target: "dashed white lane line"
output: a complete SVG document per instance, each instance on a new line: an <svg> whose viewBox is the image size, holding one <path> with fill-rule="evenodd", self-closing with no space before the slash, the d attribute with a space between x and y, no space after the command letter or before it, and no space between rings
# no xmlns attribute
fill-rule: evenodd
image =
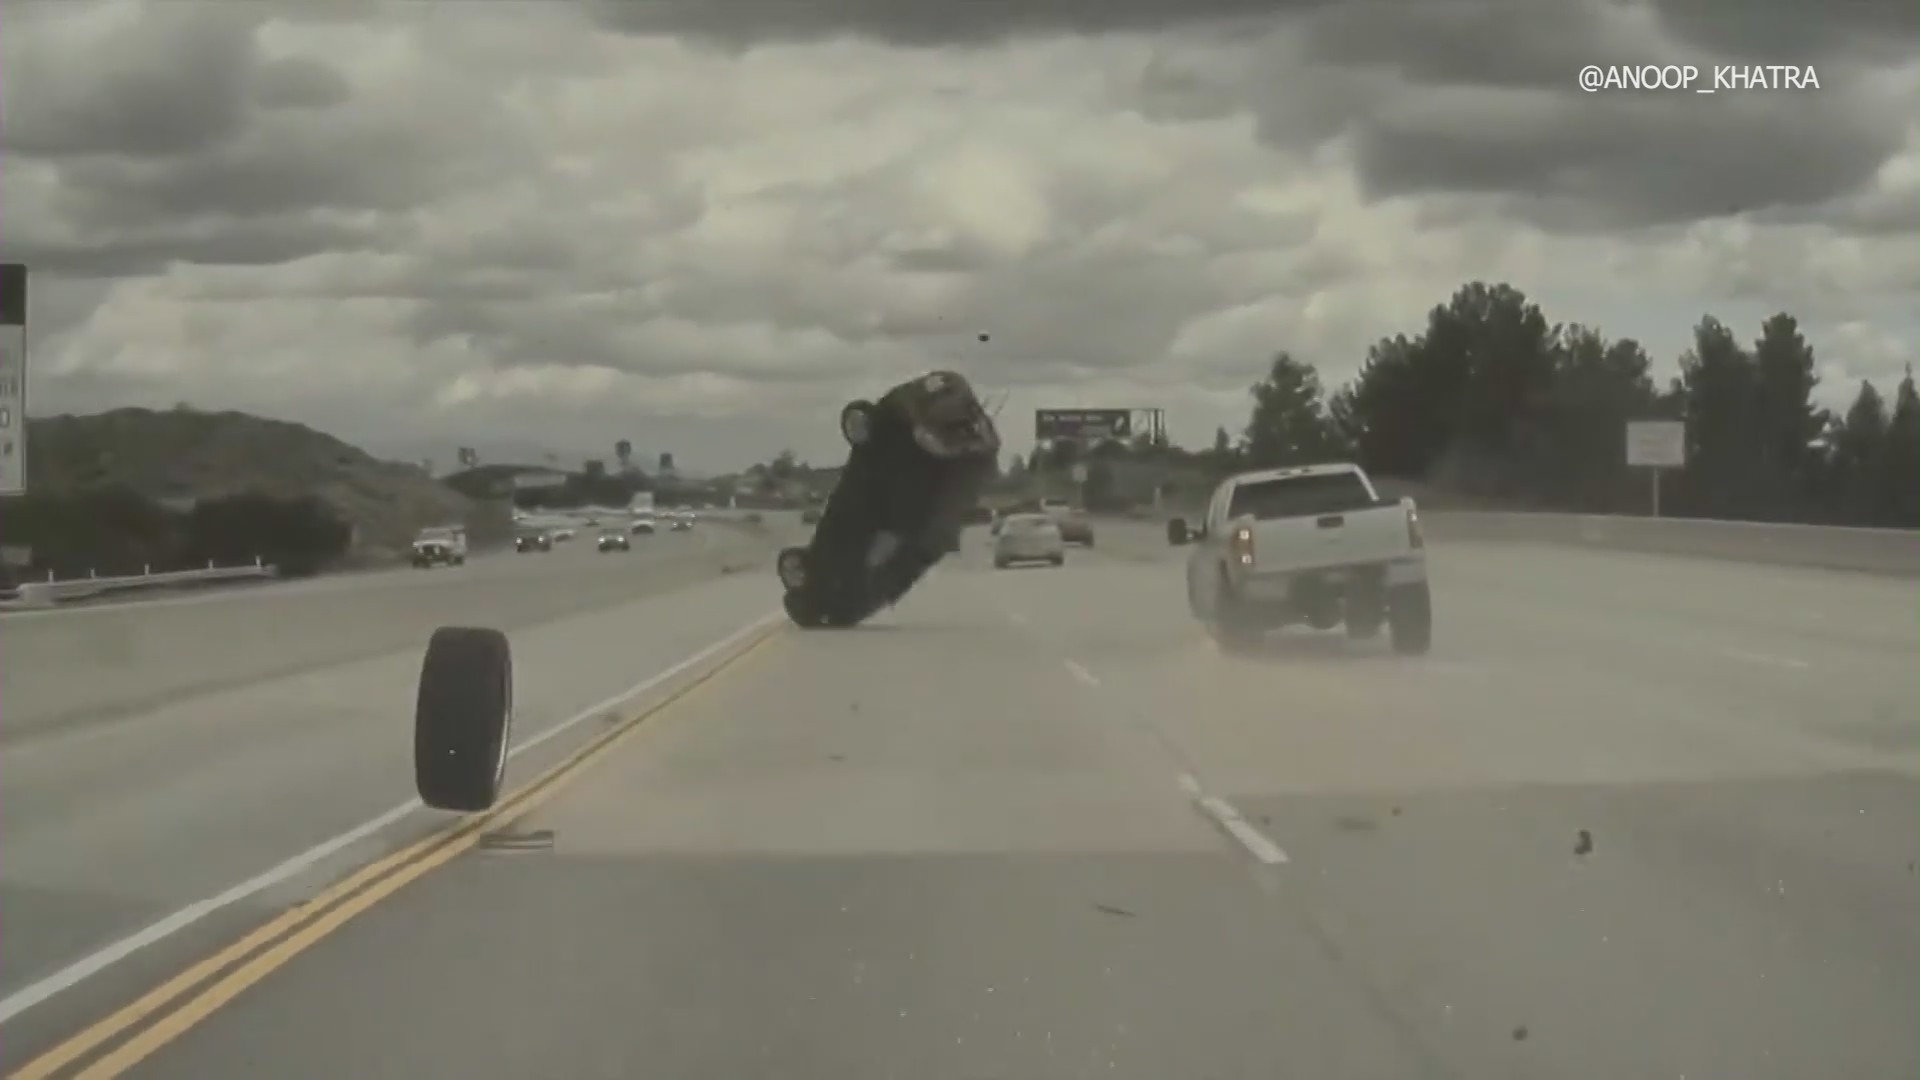
<svg viewBox="0 0 1920 1080"><path fill-rule="evenodd" d="M1028 621L1027 617L1022 613L1015 611L1009 611L1007 614L1009 619L1013 624L1023 626L1027 625Z"/></svg>
<svg viewBox="0 0 1920 1080"><path fill-rule="evenodd" d="M1251 854L1256 860L1265 865L1287 864L1290 860L1282 849L1252 824L1246 821L1232 805L1223 798L1206 794L1198 779L1189 773L1179 776L1179 784L1199 809Z"/></svg>
<svg viewBox="0 0 1920 1080"><path fill-rule="evenodd" d="M1198 779L1192 773L1181 773L1178 778L1179 785L1199 809L1237 842L1260 863L1270 866L1289 863L1289 858L1281 848L1240 815L1236 809L1224 799L1206 794ZM1101 683L1095 674L1076 660L1066 659L1062 663L1074 677L1089 687L1098 687Z"/></svg>

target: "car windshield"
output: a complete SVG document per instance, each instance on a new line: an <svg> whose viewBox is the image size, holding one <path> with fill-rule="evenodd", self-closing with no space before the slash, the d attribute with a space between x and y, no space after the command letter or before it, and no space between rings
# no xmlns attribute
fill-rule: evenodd
<svg viewBox="0 0 1920 1080"><path fill-rule="evenodd" d="M36 1080L1084 1080L1920 1080L1920 272L1920 1L1881 0L0 0L0 1077Z"/></svg>

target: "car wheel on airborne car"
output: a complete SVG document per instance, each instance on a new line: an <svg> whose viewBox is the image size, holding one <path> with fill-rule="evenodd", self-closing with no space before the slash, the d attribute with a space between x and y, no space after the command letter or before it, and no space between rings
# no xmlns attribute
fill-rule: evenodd
<svg viewBox="0 0 1920 1080"><path fill-rule="evenodd" d="M843 408L840 418L840 426L842 434L850 446L857 447L865 445L871 436L874 420L874 404L862 399L849 402Z"/></svg>

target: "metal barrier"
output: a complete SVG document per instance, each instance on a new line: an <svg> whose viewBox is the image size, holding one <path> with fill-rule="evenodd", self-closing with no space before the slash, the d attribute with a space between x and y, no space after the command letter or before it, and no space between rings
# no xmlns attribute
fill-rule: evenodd
<svg viewBox="0 0 1920 1080"><path fill-rule="evenodd" d="M202 569L110 576L89 575L83 578L57 579L50 576L46 581L22 582L13 592L9 607L47 607L66 602L140 590L253 580L267 580L279 577L278 567L257 560L252 564L227 567L208 566Z"/></svg>
<svg viewBox="0 0 1920 1080"><path fill-rule="evenodd" d="M1461 541L1543 544L1700 557L1731 561L1855 571L1905 577L1920 577L1920 530L1837 527L1697 519L1468 511L1421 511L1421 518L1428 536L1436 542ZM1159 513L1137 511L1115 520L1162 521L1181 514L1176 509Z"/></svg>

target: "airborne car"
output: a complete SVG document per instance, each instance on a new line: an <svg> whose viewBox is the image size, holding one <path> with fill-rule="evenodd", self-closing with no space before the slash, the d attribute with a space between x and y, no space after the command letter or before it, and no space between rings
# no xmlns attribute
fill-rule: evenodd
<svg viewBox="0 0 1920 1080"><path fill-rule="evenodd" d="M839 423L851 450L840 480L827 500L808 546L782 549L776 561L788 616L801 627L853 626L896 602L957 545L957 537L993 472L1002 445L996 428L968 381L956 372L936 371L894 387L876 401L857 400L844 407Z"/></svg>

